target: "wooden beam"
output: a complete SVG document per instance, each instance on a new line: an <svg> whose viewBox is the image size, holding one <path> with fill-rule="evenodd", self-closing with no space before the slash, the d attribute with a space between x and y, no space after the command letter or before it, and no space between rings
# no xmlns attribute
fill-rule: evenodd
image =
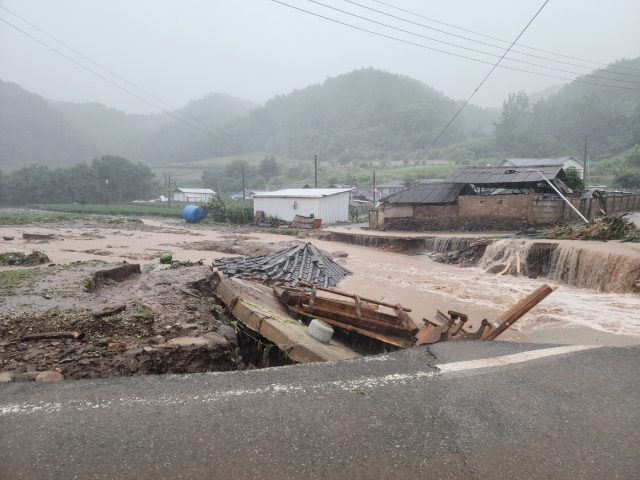
<svg viewBox="0 0 640 480"><path fill-rule="evenodd" d="M392 337L376 333L347 324L345 324L336 320L320 316L313 317L316 318L332 325L367 336L386 343L403 348L408 348L413 346L413 342L407 339L397 338ZM308 316L308 313L302 309L291 305L290 310L303 315Z"/></svg>

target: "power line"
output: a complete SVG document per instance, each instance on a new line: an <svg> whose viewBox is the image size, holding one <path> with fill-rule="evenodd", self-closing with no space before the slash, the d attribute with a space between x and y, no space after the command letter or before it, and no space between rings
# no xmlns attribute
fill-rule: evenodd
<svg viewBox="0 0 640 480"><path fill-rule="evenodd" d="M206 123L175 107L132 83L103 66L99 64L63 42L49 34L30 22L4 7L1 4L0 7L50 38L59 43L73 52L97 66L114 76L137 89L154 99L168 106L174 110L222 134L226 135L232 139L245 144L246 142L222 131L215 127Z"/></svg>
<svg viewBox="0 0 640 480"><path fill-rule="evenodd" d="M516 38L498 61L492 68L478 86L468 98L441 132L435 139L420 158L414 165L414 168L427 154L452 123L459 114L488 78L498 66L500 62L531 24L546 5L549 0L545 0L544 4L540 8Z"/></svg>
<svg viewBox="0 0 640 480"><path fill-rule="evenodd" d="M500 55L486 52L429 37L416 33L399 28L380 22L340 9L322 3L316 0L308 0L308 1L345 14L370 22L402 32L436 42L477 53L494 57L500 57ZM578 72L569 71L553 67L551 67L513 58L509 58L501 57L511 61L548 69L571 74L590 77L619 82L640 84L638 81L624 80L589 74L585 74ZM503 47L495 47L499 48ZM586 68L590 67L582 67Z"/></svg>
<svg viewBox="0 0 640 480"><path fill-rule="evenodd" d="M466 40L499 49L504 49L504 47L458 35L415 22L360 4L351 0L343 0L346 2L396 19L415 25ZM593 70L593 67L585 66L559 60L556 60L541 56L515 50L512 50L511 52L562 64ZM600 70L604 73L609 73L617 75L622 75L636 77L640 77L640 75L628 73L616 72L609 72L605 70ZM508 60L519 61L512 58L507 57ZM543 67L547 69L551 67Z"/></svg>
<svg viewBox="0 0 640 480"><path fill-rule="evenodd" d="M511 43L508 41L487 35L468 29L433 19L401 8L384 2L379 0L370 0L372 1L410 14L433 22L478 35L487 38L505 43ZM582 61L604 66L610 66L615 68L640 71L640 68L627 67L621 66L615 66L608 64L584 59L577 57L569 56L548 51L520 44L519 46L525 48L565 58ZM516 52L520 54L524 52Z"/></svg>
<svg viewBox="0 0 640 480"><path fill-rule="evenodd" d="M401 39L363 28L328 17L297 7L291 5L278 0L270 0L273 2L323 19L378 36L400 42L426 49L439 52L480 63L490 65L494 65L493 63L454 53L434 48L406 40ZM540 72L536 72L502 65L498 66L502 68L527 73L574 82L606 87L629 90L640 91L639 88L628 87L615 85L609 85L581 80L567 78Z"/></svg>
<svg viewBox="0 0 640 480"><path fill-rule="evenodd" d="M10 26L58 54L93 74L131 95L178 120L197 129L206 134L217 139L231 144L239 148L243 148L243 147L224 138L220 137L189 122L154 104L130 91L78 62L47 44L36 38L12 24L1 18L0 20Z"/></svg>

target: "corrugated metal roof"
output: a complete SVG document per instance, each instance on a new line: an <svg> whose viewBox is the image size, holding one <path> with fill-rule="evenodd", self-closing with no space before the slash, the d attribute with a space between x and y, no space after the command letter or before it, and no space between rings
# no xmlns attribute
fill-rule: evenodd
<svg viewBox="0 0 640 480"><path fill-rule="evenodd" d="M466 188L466 184L438 182L438 183L419 184L409 189L389 195L383 201L390 203L436 204L449 203L456 201L461 192Z"/></svg>
<svg viewBox="0 0 640 480"><path fill-rule="evenodd" d="M552 158L541 159L539 158L534 159L528 158L505 158L500 162L499 166L502 166L508 163L515 166L529 166L552 165L563 165L569 160L573 160L583 165L583 162L579 160L572 156L566 156L568 157Z"/></svg>
<svg viewBox="0 0 640 480"><path fill-rule="evenodd" d="M214 191L210 189L205 189L185 188L178 188L174 191L178 191L184 193L192 193L211 194L215 194L215 191Z"/></svg>
<svg viewBox="0 0 640 480"><path fill-rule="evenodd" d="M507 166L495 167L477 167L461 167L454 171L450 176L445 179L445 182L455 183L472 184L478 186L503 186L517 184L545 182L537 171L525 169L511 169ZM559 176L561 180L565 179L563 170L561 165L542 165L537 167L537 170L548 179L551 180ZM505 173L511 170L515 170L514 173Z"/></svg>
<svg viewBox="0 0 640 480"><path fill-rule="evenodd" d="M351 191L348 189L308 189L291 189L268 192L264 192L254 195L254 198L278 198L287 197L310 198L319 198Z"/></svg>

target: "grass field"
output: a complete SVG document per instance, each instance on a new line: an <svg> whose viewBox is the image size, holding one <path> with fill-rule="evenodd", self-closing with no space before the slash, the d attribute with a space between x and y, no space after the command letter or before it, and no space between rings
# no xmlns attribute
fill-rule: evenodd
<svg viewBox="0 0 640 480"><path fill-rule="evenodd" d="M79 214L56 212L40 212L27 210L12 209L8 210L0 210L0 225L22 225L34 223L62 221L75 220L89 220L112 224L141 222L140 219L133 217L92 216L83 214Z"/></svg>
<svg viewBox="0 0 640 480"><path fill-rule="evenodd" d="M159 203L146 203L148 204L102 205L59 204L32 204L27 206L28 209L61 212L69 214L81 214L83 215L90 214L124 216L155 216L169 218L182 218L182 211L185 205L173 205L168 209L166 202L164 205Z"/></svg>

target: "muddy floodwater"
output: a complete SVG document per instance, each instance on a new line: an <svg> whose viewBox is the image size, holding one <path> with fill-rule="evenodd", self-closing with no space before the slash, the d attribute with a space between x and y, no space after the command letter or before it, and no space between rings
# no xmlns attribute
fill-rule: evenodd
<svg viewBox="0 0 640 480"><path fill-rule="evenodd" d="M240 228L219 228L203 226L191 226L171 221L145 220L145 224L106 225L90 222L78 222L52 225L20 226L0 229L1 235L15 235L16 240L2 245L6 251L20 251L26 253L36 250L46 253L54 263L97 260L134 262L142 264L157 262L162 252L169 252L178 260L202 260L209 265L214 258L238 254L249 245L255 250L284 248L292 242L311 241L318 247L329 252L342 251L349 253L344 265L354 273L339 284L340 289L395 304L399 303L412 309L411 317L420 325L423 318L434 319L437 310L454 310L467 313L472 324L477 324L484 318L492 320L543 283L557 285L558 289L502 336L501 340L559 343L595 343L605 345L621 345L640 344L640 295L633 293L601 293L594 290L557 283L550 277L535 279L522 276L489 274L481 267L465 268L437 263L422 255L412 256L365 247L311 238L298 239L294 236L267 234ZM640 260L640 246L590 242L587 248L603 254L624 253L632 262ZM23 232L57 234L51 242L38 244L21 240ZM200 249L210 241L209 247L223 250ZM586 274L601 275L597 270Z"/></svg>

